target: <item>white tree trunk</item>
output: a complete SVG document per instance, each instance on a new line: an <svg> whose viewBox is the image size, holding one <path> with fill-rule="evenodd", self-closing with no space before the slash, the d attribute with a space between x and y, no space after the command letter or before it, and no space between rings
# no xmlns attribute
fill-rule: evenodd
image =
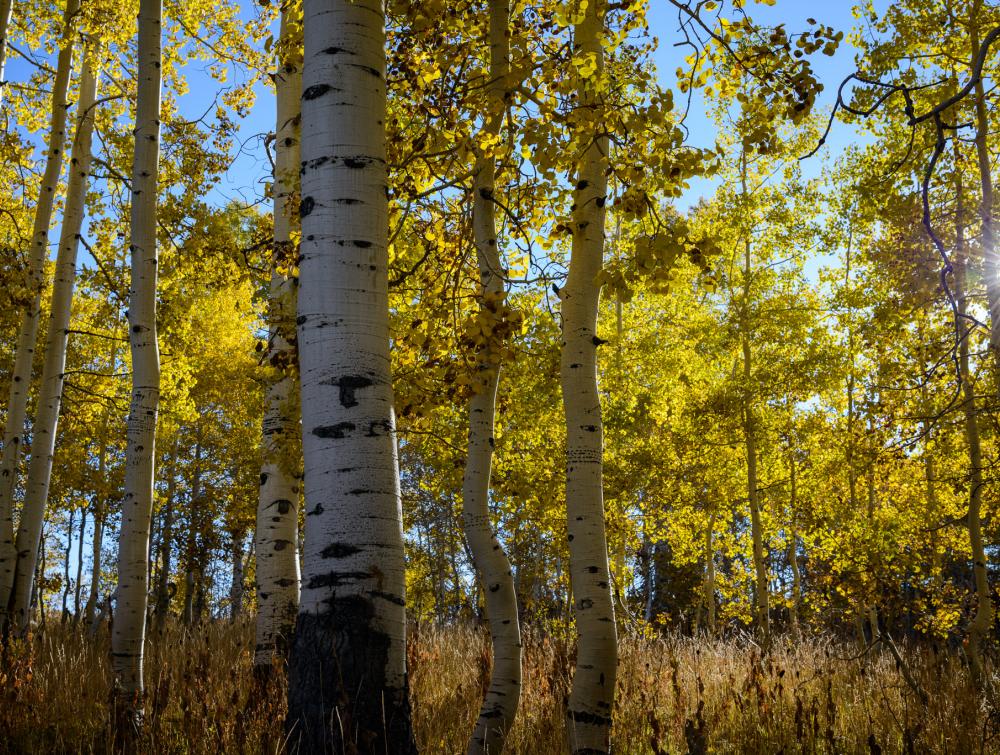
<svg viewBox="0 0 1000 755"><path fill-rule="evenodd" d="M70 159L66 198L56 263L37 412L32 428L32 450L16 544L18 559L15 571L16 577L11 604L13 610L12 621L19 631L27 630L28 607L48 495L63 387L68 335L76 274L76 262L85 208L85 202L90 169L95 106L101 45L92 41L85 52L81 75L77 123Z"/></svg>
<svg viewBox="0 0 1000 755"><path fill-rule="evenodd" d="M112 637L112 666L115 674L120 734L129 738L141 727L143 708L143 648L146 628L148 547L153 498L155 443L160 385L160 371L156 324L157 249L156 226L161 76L161 0L140 0L138 23L138 91L135 121L135 140L132 175L131 232L131 281L128 317L132 372L132 388L127 433L125 484L118 554L118 599Z"/></svg>
<svg viewBox="0 0 1000 755"><path fill-rule="evenodd" d="M362 741L367 752L415 753L410 719L405 650L405 582L401 508L389 349L387 223L388 210L384 120L386 111L384 11L380 0L305 0L302 117L302 240L298 318L305 481L305 545L301 602L290 659L288 730L299 751L342 751Z"/></svg>
<svg viewBox="0 0 1000 755"><path fill-rule="evenodd" d="M257 612L254 665L262 669L279 659L283 664L298 609L300 581L298 545L299 491L296 477L298 459L293 460L289 451L290 442L299 431L296 399L297 383L291 368L295 360L294 331L296 284L290 272L286 275L276 270L279 259L294 260L292 233L299 228L296 199L299 187L301 69L298 60L298 34L291 33L287 7L282 13L279 47L280 65L275 79L277 106L274 183L274 270L270 281L268 367L275 376L268 385L262 435L262 463L255 535Z"/></svg>
<svg viewBox="0 0 1000 755"><path fill-rule="evenodd" d="M511 565L494 532L490 519L489 498L497 388L499 379L501 342L494 336L477 354L479 373L475 392L470 400L468 450L463 482L463 520L465 533L485 600L493 646L492 676L468 749L469 754L501 753L517 711L521 689L521 645L516 594ZM496 168L494 157L478 158L473 182L472 219L481 286L480 312L494 316L505 296L497 238L494 199ZM488 91L490 112L487 117L485 133L498 135L502 125L509 74L509 0L494 0L490 4L489 44L490 60Z"/></svg>
<svg viewBox="0 0 1000 755"><path fill-rule="evenodd" d="M17 555L14 537L13 494L17 478L30 388L33 360L41 309L41 298L45 281L45 266L49 250L48 236L54 201L63 159L68 108L68 90L72 67L74 40L74 18L79 11L79 0L67 0L64 16L64 27L52 90L50 123L45 166L34 216L28 272L32 298L22 313L8 400L2 454L0 458L0 626L6 624L7 611L15 578Z"/></svg>
<svg viewBox="0 0 1000 755"><path fill-rule="evenodd" d="M578 637L577 662L567 710L568 739L572 753L608 753L617 670L617 638L605 528L603 496L603 429L597 378L597 321L600 289L596 279L603 266L608 140L596 122L579 141L585 148L579 159L574 199L572 253L566 287L561 291L563 339L561 355L561 378L567 437L566 497L571 580ZM582 108L598 100L594 82L604 73L603 46L605 0L593 0L588 4L583 21L575 29L574 56L593 56L596 68L592 79L581 79L578 92Z"/></svg>
<svg viewBox="0 0 1000 755"><path fill-rule="evenodd" d="M7 82L5 76L5 68L7 53L9 27L12 14L13 4L13 0L0 0L0 102L1 104L5 96Z"/></svg>

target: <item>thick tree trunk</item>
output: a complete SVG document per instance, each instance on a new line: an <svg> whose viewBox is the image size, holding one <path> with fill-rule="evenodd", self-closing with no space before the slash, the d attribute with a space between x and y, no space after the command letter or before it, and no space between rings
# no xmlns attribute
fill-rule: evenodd
<svg viewBox="0 0 1000 755"><path fill-rule="evenodd" d="M91 160L91 149L101 45L92 41L85 51L81 74L77 122L70 159L65 206L55 268L42 374L39 389L37 415L32 426L32 445L24 498L16 541L17 561L15 582L10 602L14 625L22 632L27 629L27 608L48 496L63 388L68 335L76 275L76 263L83 220Z"/></svg>
<svg viewBox="0 0 1000 755"><path fill-rule="evenodd" d="M0 0L0 104L3 100L6 92L5 64L6 64L8 41L8 32L12 14L13 4L13 0Z"/></svg>
<svg viewBox="0 0 1000 755"><path fill-rule="evenodd" d="M469 754L501 753L518 708L521 686L521 646L516 594L510 563L493 530L489 508L489 492L494 441L493 437L502 345L499 338L491 336L477 354L478 374L474 394L470 400L468 450L463 482L463 524L479 582L483 592L493 645L492 675L468 749ZM505 299L497 237L494 200L496 165L493 157L481 156L476 162L472 199L472 221L481 287L480 312L494 319ZM509 74L509 0L492 0L490 4L489 40L490 56L486 134L498 136L502 125Z"/></svg>
<svg viewBox="0 0 1000 755"><path fill-rule="evenodd" d="M306 533L301 601L289 665L288 729L291 749L306 752L346 751L412 753L416 750L411 724L405 653L405 582L401 508L389 346L387 181L384 126L386 110L384 9L380 0L305 0L302 118L302 240L298 318L305 476Z"/></svg>
<svg viewBox="0 0 1000 755"><path fill-rule="evenodd" d="M74 19L79 11L79 0L66 0L63 32L52 89L50 125L45 164L38 201L35 210L28 270L31 298L22 313L8 400L2 452L0 456L0 627L6 626L8 608L11 603L18 557L14 536L13 497L19 466L37 335L49 248L48 236L54 201L62 165L66 135L69 81L71 76L75 29ZM32 556L32 569L25 581L30 596L34 561Z"/></svg>
<svg viewBox="0 0 1000 755"><path fill-rule="evenodd" d="M298 230L298 212L301 73L298 47L301 37L291 25L287 6L282 12L279 46L280 65L276 76L277 114L275 137L274 204L274 268L270 282L268 368L274 377L268 385L262 436L262 463L255 535L257 612L254 664L260 670L277 661L284 663L298 608L300 583L298 542L299 510L299 490L296 477L299 460L291 458L290 448L298 448L291 441L299 431L297 412L297 381L294 373L296 284L290 273L283 274L276 269L280 260L294 261L293 232Z"/></svg>
<svg viewBox="0 0 1000 755"><path fill-rule="evenodd" d="M603 431L597 377L597 323L600 289L596 279L603 266L605 211L607 192L608 140L597 121L578 142L584 150L579 159L574 196L572 254L565 288L561 291L563 340L561 354L561 378L567 437L566 494L571 579L578 639L576 668L567 709L567 736L571 753L608 753L618 658L617 638L604 518L603 487ZM579 78L578 93L581 107L599 107L596 83L603 75L604 0L593 0L587 7L582 22L574 28L574 56L593 57L595 68L591 78Z"/></svg>
<svg viewBox="0 0 1000 755"><path fill-rule="evenodd" d="M148 539L152 513L156 432L160 386L160 372L156 322L157 261L156 224L161 74L161 0L140 0L138 23L138 89L132 183L131 228L131 285L128 315L132 369L132 390L127 437L125 483L118 556L118 599L112 637L112 664L115 675L120 735L127 739L141 729L143 710L143 645L146 631Z"/></svg>

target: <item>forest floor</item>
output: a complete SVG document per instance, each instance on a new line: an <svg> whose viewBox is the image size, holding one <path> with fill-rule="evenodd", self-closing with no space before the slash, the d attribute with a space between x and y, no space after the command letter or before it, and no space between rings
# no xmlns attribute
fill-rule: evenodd
<svg viewBox="0 0 1000 755"><path fill-rule="evenodd" d="M977 693L970 685L960 652L938 651L931 647L899 649L914 682L928 692L926 706L909 686L891 654L874 647L860 659L857 647L827 637L779 638L765 657L746 637L721 640L670 636L659 639L623 637L613 738L616 753L776 753L780 752L943 753L1000 752L1000 717L991 692ZM191 632L175 626L149 644L146 678L148 694L146 733L149 753L275 753L283 751L284 680L277 677L261 695L251 696L255 684L251 666L252 624L213 622ZM103 752L108 749L110 676L106 631L91 640L82 631L52 623L29 644L14 645L0 666L0 753ZM409 654L414 722L421 753L462 754L478 710L490 662L488 637L471 627L422 627L410 631ZM572 665L570 642L528 631L526 635L523 696L509 751L530 755L563 755L562 712Z"/></svg>

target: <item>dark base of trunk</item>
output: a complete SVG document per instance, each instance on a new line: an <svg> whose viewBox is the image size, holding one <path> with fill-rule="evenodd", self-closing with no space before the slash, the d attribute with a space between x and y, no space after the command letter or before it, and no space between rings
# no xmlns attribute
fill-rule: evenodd
<svg viewBox="0 0 1000 755"><path fill-rule="evenodd" d="M289 679L287 732L289 752L301 755L416 755L407 689L386 688L385 669L390 639L371 626L373 611L369 600L359 596L335 600L329 614L299 614L288 665Z"/></svg>

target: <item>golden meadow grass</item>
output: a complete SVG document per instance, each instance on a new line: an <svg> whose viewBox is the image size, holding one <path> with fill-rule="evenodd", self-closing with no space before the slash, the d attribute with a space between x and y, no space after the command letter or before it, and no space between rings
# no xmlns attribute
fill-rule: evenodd
<svg viewBox="0 0 1000 755"><path fill-rule="evenodd" d="M673 636L657 639L625 636L622 643L613 739L616 753L895 753L961 753L1000 752L1000 727L993 684L982 694L972 690L959 652L901 647L908 668L930 697L926 708L909 688L890 654L873 650L860 660L856 646L825 637L779 638L765 657L747 638L715 639ZM175 626L148 644L146 751L160 753L278 753L283 751L284 681L280 677L260 685L251 668L252 625L218 622L191 631ZM104 752L108 748L110 675L106 632L91 640L81 630L51 626L31 642L11 645L0 669L0 748L4 752ZM414 724L421 753L462 753L473 724L490 665L488 636L475 628L419 626L411 629L409 648ZM510 752L538 755L563 755L562 713L573 661L570 642L528 630L525 639L524 688L519 716L510 737Z"/></svg>

